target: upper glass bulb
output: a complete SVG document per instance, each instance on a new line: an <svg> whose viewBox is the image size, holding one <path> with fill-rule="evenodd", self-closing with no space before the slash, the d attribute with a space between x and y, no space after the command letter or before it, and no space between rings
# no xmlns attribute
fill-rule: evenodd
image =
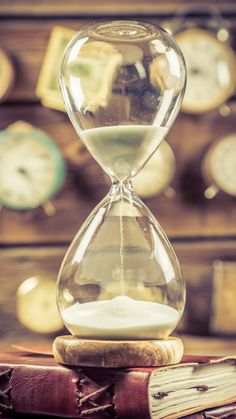
<svg viewBox="0 0 236 419"><path fill-rule="evenodd" d="M111 177L121 181L135 175L150 157L168 132L179 110L184 90L186 77L184 59L175 41L163 30L150 23L135 21L126 21L122 20L91 24L80 31L73 39L66 50L62 64L60 81L65 105L72 122L80 137L84 142L91 154Z"/></svg>
<svg viewBox="0 0 236 419"><path fill-rule="evenodd" d="M185 286L174 251L160 226L147 208L133 192L131 180L138 172L155 151L168 132L178 112L185 87L185 66L183 57L174 40L163 30L150 23L145 22L121 20L92 24L81 30L67 47L62 64L60 82L67 111L76 130L90 152L111 178L112 187L110 192L88 217L72 243L63 261L58 280L58 304L63 321L71 333L80 337L108 339L146 339L165 338L172 332L178 323L184 308L185 298Z"/></svg>

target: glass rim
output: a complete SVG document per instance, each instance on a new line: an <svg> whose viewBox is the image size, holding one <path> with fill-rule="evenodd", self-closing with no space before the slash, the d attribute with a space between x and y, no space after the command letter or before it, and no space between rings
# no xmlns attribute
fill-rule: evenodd
<svg viewBox="0 0 236 419"><path fill-rule="evenodd" d="M118 18L120 19L104 19L104 18L97 21L93 21L81 28L79 32L87 32L87 34L92 36L97 39L102 40L106 40L123 42L146 41L150 40L154 38L161 33L167 33L167 31L163 28L150 21L143 19L132 18L126 19Z"/></svg>

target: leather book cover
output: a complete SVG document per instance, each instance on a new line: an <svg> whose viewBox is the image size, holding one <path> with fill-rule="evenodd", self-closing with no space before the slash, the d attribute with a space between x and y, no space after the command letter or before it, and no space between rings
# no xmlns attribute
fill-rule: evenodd
<svg viewBox="0 0 236 419"><path fill-rule="evenodd" d="M114 373L95 369L89 370L77 368L68 368L58 364L54 360L52 356L28 354L23 356L19 353L10 354L0 354L0 414L7 416L12 415L16 413L27 414L55 416L69 418L104 419L114 418L115 414L112 402L114 379Z"/></svg>
<svg viewBox="0 0 236 419"><path fill-rule="evenodd" d="M235 419L236 417L236 403L233 403L233 404L222 406L217 407L212 409L207 409L201 412L198 412L194 414L186 416L183 416L182 419ZM28 415L17 414L14 414L14 416L2 416L1 419L10 419L8 418L15 419L42 419L42 416ZM55 416L47 416L47 419L57 419ZM126 419L130 419L128 415ZM61 418L58 417L58 419L61 419Z"/></svg>
<svg viewBox="0 0 236 419"><path fill-rule="evenodd" d="M28 414L34 417L41 415L52 417L90 419L107 419L111 418L122 419L149 419L154 417L151 412L148 393L150 376L154 371L158 372L159 368L110 369L92 368L69 368L56 363L53 357L48 354L40 355L29 353L10 353L8 354L0 354L0 411L3 417L17 417ZM203 405L198 410L205 413L193 414L197 408L181 410L183 418L185 414L189 418L236 418L235 405L225 407L221 407L220 414L229 416L206 416L206 410L213 405ZM199 357L187 357L182 360L187 363L194 362L206 364L225 362L221 360ZM182 365L164 367L168 369L183 367L187 364ZM227 404L236 402L236 387L234 400L227 400ZM224 404L221 399L214 406ZM164 417L182 417L178 414ZM212 412L216 415L218 410Z"/></svg>

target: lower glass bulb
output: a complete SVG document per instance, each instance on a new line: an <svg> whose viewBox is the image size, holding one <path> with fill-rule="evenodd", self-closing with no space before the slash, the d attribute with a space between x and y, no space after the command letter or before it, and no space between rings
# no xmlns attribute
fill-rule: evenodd
<svg viewBox="0 0 236 419"><path fill-rule="evenodd" d="M167 338L176 327L181 317L185 302L185 286L177 259L173 249L160 226L147 208L137 196L133 194L131 183L117 183L113 184L110 192L89 216L82 226L71 245L64 259L58 278L58 305L64 323L72 335L85 338L110 339L148 339Z"/></svg>

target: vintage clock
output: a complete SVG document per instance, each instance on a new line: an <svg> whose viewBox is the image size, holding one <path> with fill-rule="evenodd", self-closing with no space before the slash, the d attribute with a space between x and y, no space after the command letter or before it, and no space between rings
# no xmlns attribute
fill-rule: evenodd
<svg viewBox="0 0 236 419"><path fill-rule="evenodd" d="M141 171L139 172L133 180L133 184L134 188L136 194L144 198L149 198L159 194L163 192L170 196L174 191L169 185L173 178L175 171L175 159L174 154L169 144L165 141L163 141L157 150Z"/></svg>
<svg viewBox="0 0 236 419"><path fill-rule="evenodd" d="M38 333L48 334L57 332L63 328L63 324L58 311L56 301L56 282L49 277L44 275L38 275L29 278L24 281L17 290L16 299L17 316L20 322L27 328Z"/></svg>
<svg viewBox="0 0 236 419"><path fill-rule="evenodd" d="M208 186L205 192L205 198L212 199L220 190L232 196L236 197L236 133L233 133L220 138L213 142L213 143L208 150L203 160L202 167L202 174L205 181Z"/></svg>
<svg viewBox="0 0 236 419"><path fill-rule="evenodd" d="M197 114L209 111L219 107L233 94L236 83L236 61L234 52L224 37L214 33L206 29L196 28L188 28L176 34L176 39L185 57L187 69L187 85L185 95L182 104L182 110L186 112Z"/></svg>
<svg viewBox="0 0 236 419"><path fill-rule="evenodd" d="M44 204L59 191L64 180L65 174L65 163L60 151L54 142L47 134L40 130L34 129L27 124L23 130L22 125L18 131L16 124L12 129L8 129L0 132L0 205L17 210L25 210L35 208Z"/></svg>

